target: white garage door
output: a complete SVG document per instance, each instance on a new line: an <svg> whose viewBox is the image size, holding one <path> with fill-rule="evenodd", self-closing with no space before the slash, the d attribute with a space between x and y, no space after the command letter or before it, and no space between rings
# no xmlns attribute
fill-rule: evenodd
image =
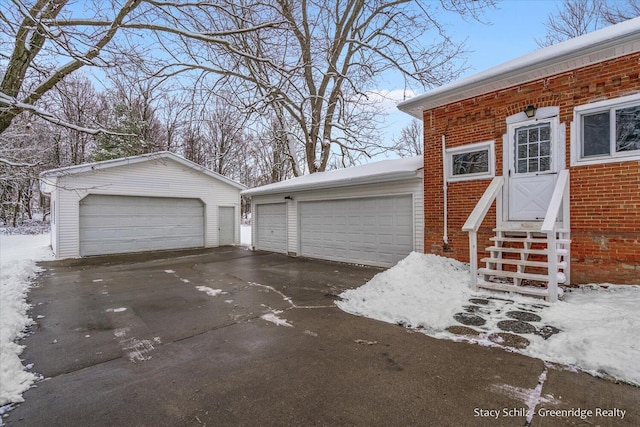
<svg viewBox="0 0 640 427"><path fill-rule="evenodd" d="M143 197L100 195L90 195L80 201L80 255L84 256L200 247L204 247L204 209L202 201L195 199Z"/></svg>
<svg viewBox="0 0 640 427"><path fill-rule="evenodd" d="M264 250L276 252L286 253L286 203L275 203L273 204L264 204L256 205L256 211L255 215L256 221L256 235L257 241L255 247L259 250Z"/></svg>
<svg viewBox="0 0 640 427"><path fill-rule="evenodd" d="M369 198L310 202L303 202L299 204L300 220L300 251L302 256L369 265L388 267L393 265L408 255L413 249L413 213L411 196Z"/></svg>

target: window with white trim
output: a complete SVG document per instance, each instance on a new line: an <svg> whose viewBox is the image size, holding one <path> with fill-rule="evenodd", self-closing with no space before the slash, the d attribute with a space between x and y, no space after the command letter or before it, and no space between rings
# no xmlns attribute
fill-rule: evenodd
<svg viewBox="0 0 640 427"><path fill-rule="evenodd" d="M495 176L495 145L494 141L487 141L448 149L445 151L446 155L445 165L447 180L449 182L491 178Z"/></svg>
<svg viewBox="0 0 640 427"><path fill-rule="evenodd" d="M574 111L574 137L572 141L572 164L591 164L617 161L640 160L640 94L638 94L576 107Z"/></svg>

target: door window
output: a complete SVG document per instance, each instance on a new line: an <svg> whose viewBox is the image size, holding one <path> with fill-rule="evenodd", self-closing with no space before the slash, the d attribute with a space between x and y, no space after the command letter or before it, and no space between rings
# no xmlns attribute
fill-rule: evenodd
<svg viewBox="0 0 640 427"><path fill-rule="evenodd" d="M515 142L515 170L519 173L531 173L551 171L551 123L542 123L523 127L516 129Z"/></svg>

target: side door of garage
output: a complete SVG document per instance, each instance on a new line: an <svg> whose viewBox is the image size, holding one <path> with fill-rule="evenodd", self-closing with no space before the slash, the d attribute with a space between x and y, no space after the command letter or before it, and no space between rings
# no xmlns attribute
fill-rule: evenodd
<svg viewBox="0 0 640 427"><path fill-rule="evenodd" d="M230 246L234 245L235 241L235 207L225 207L221 206L218 210L219 226L219 246Z"/></svg>
<svg viewBox="0 0 640 427"><path fill-rule="evenodd" d="M287 253L286 203L271 203L267 204L260 204L256 205L255 219L256 227L256 244L254 245L257 250L262 250L283 253Z"/></svg>

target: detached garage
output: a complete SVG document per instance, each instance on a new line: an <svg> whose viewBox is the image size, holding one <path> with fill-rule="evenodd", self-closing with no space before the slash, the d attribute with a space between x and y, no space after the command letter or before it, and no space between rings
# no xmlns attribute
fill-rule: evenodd
<svg viewBox="0 0 640 427"><path fill-rule="evenodd" d="M40 175L41 193L51 196L51 235L52 247L57 258L208 247L240 244L240 191L246 187L170 152L155 153L46 171Z"/></svg>
<svg viewBox="0 0 640 427"><path fill-rule="evenodd" d="M243 191L242 195L251 196L253 217L252 232L253 249L284 253L291 255L384 267L392 266L411 252L423 250L423 180L422 176L423 160L421 156L411 158L388 160L350 168L318 173Z"/></svg>

